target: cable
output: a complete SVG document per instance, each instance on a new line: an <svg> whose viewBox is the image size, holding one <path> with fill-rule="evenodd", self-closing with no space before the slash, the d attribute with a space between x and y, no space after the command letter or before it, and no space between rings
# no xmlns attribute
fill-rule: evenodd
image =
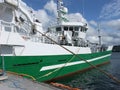
<svg viewBox="0 0 120 90"><path fill-rule="evenodd" d="M75 57L76 56L72 56L72 58L67 61L69 62L67 62L61 67L54 70L53 71L46 74L40 77L36 78L36 80L37 80L44 77L48 76L54 73L55 72L60 70L66 66L66 64L73 60ZM55 75L52 79L57 76Z"/></svg>
<svg viewBox="0 0 120 90"><path fill-rule="evenodd" d="M84 0L82 0L82 13L83 17L85 13L84 14L85 9L84 5L84 3L85 5Z"/></svg>
<svg viewBox="0 0 120 90"><path fill-rule="evenodd" d="M17 73L9 71L6 72L14 75L22 76L30 78L34 81L36 80L35 77L34 77L31 75L26 74L22 73Z"/></svg>
<svg viewBox="0 0 120 90"><path fill-rule="evenodd" d="M81 57L70 50L63 46L58 44L58 43L49 37L37 30L35 30L39 33L43 36L44 36L56 44L64 49L69 52L73 55L77 57L79 59L83 60L84 61L91 66L99 71L103 73L110 78L115 81L115 82L120 84L120 80L115 77L111 74L110 74L99 68L93 64L82 58Z"/></svg>

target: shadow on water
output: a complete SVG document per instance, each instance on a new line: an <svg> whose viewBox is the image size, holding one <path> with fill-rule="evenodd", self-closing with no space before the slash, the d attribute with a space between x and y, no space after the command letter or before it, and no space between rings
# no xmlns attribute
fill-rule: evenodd
<svg viewBox="0 0 120 90"><path fill-rule="evenodd" d="M95 69L91 69L93 70L90 70L84 73L80 73L76 75L69 77L59 80L56 81L56 82L65 84L66 85L70 85L68 86L80 88L83 90L120 90L120 84L118 84L103 74ZM112 63L99 67L100 68L103 70L104 70L109 73L110 73L114 76L120 80L120 53L112 53L111 62Z"/></svg>

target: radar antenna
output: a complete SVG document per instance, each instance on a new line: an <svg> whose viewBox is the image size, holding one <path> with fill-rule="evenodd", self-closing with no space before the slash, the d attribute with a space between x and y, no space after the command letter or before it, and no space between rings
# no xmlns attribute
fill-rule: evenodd
<svg viewBox="0 0 120 90"><path fill-rule="evenodd" d="M99 42L99 46L101 46L101 33L100 28L100 24L98 24L98 34Z"/></svg>

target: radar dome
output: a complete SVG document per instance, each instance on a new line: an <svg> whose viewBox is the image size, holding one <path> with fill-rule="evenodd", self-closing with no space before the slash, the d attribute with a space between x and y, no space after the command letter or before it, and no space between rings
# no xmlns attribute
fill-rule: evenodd
<svg viewBox="0 0 120 90"><path fill-rule="evenodd" d="M65 7L64 6L63 11L66 13L68 13L68 9Z"/></svg>
<svg viewBox="0 0 120 90"><path fill-rule="evenodd" d="M63 7L62 10L64 13L68 13L68 9L65 7Z"/></svg>

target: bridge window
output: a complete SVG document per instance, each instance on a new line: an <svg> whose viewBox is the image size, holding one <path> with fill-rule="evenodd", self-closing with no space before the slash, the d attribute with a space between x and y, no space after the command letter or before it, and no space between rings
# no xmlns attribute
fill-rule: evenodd
<svg viewBox="0 0 120 90"><path fill-rule="evenodd" d="M68 31L68 27L64 27L64 30L67 31Z"/></svg>
<svg viewBox="0 0 120 90"><path fill-rule="evenodd" d="M74 27L75 32L76 31L79 31L79 27Z"/></svg>
<svg viewBox="0 0 120 90"><path fill-rule="evenodd" d="M82 26L80 31L82 32L86 32L87 30L87 28L83 27Z"/></svg>
<svg viewBox="0 0 120 90"><path fill-rule="evenodd" d="M11 27L5 27L5 31L11 32Z"/></svg>
<svg viewBox="0 0 120 90"><path fill-rule="evenodd" d="M5 10L3 14L2 12L2 18L3 20L8 22L12 22L13 16L12 9L11 8L7 8L7 6Z"/></svg>
<svg viewBox="0 0 120 90"><path fill-rule="evenodd" d="M62 31L61 28L62 27L58 27L57 26L56 31Z"/></svg>
<svg viewBox="0 0 120 90"><path fill-rule="evenodd" d="M69 27L69 30L72 31L73 31L73 27Z"/></svg>

